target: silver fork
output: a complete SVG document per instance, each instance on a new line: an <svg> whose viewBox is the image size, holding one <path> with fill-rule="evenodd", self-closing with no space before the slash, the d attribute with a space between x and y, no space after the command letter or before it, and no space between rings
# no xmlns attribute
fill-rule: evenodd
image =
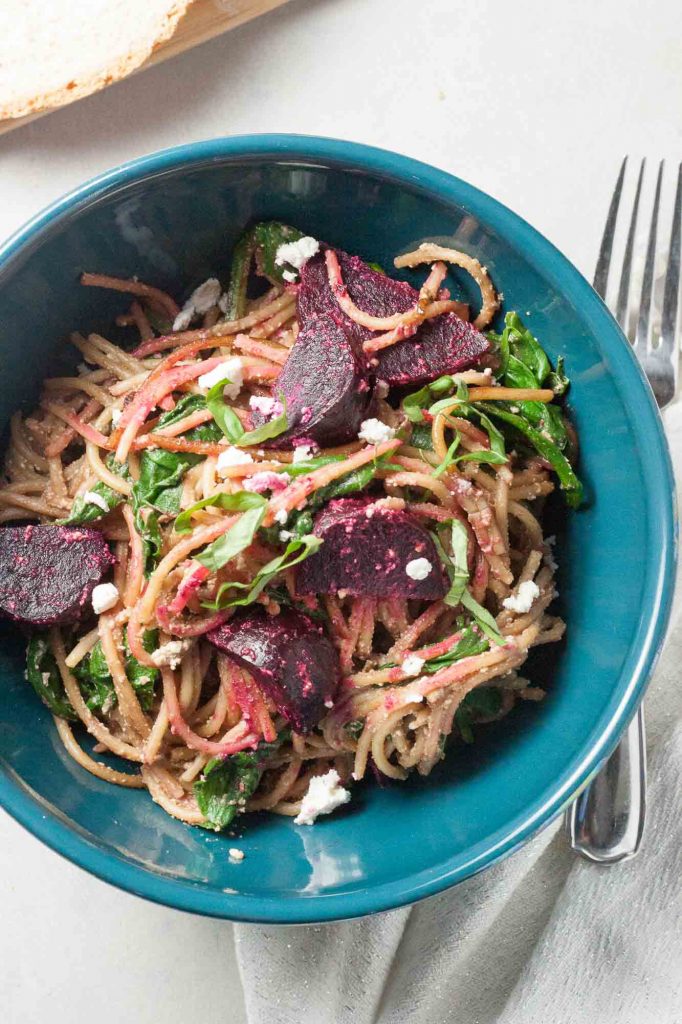
<svg viewBox="0 0 682 1024"><path fill-rule="evenodd" d="M634 857L641 844L646 816L646 754L644 716L641 704L618 747L602 766L599 772L567 810L565 819L572 849L586 859L602 864L612 864ZM659 408L663 410L676 396L679 355L675 337L680 279L680 251L682 196L682 164L678 169L670 242L664 281L660 333L657 345L652 328L652 305L657 234L664 164L659 164L647 242L638 317L631 343L651 386ZM632 263L645 164L642 159L631 213L614 315L627 335ZM627 165L627 156L622 164L608 213L593 283L595 290L605 299L621 198Z"/></svg>

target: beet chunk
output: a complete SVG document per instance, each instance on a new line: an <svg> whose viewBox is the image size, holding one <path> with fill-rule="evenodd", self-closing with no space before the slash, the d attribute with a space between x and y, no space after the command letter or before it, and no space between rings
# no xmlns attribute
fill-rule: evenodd
<svg viewBox="0 0 682 1024"><path fill-rule="evenodd" d="M298 733L310 732L325 714L327 705L333 700L341 676L337 652L322 628L305 615L292 610L283 610L276 617L259 610L255 610L230 621L207 634L207 639L251 672L261 689L273 700L281 714L289 721Z"/></svg>
<svg viewBox="0 0 682 1024"><path fill-rule="evenodd" d="M371 392L366 377L366 361L361 349L339 316L332 312L311 316L305 323L278 378L273 385L273 394L285 396L288 427L285 433L266 443L271 447L288 447L296 439L311 439L323 447L340 444L356 438L371 400ZM253 426L259 426L265 419L261 412L253 411Z"/></svg>
<svg viewBox="0 0 682 1024"><path fill-rule="evenodd" d="M407 339L377 353L379 364L376 370L377 377L386 381L390 386L411 385L422 385L443 375L458 372L472 366L488 351L490 345L483 335L471 324L450 312L424 322L413 339Z"/></svg>
<svg viewBox="0 0 682 1024"><path fill-rule="evenodd" d="M371 498L333 500L318 514L312 533L324 540L324 544L298 567L296 587L299 594L331 593L341 590L360 596L412 598L436 600L443 597L447 590L446 577L434 544L427 531L406 512L377 506ZM418 559L426 559L432 567L424 579L415 579L405 571L409 563Z"/></svg>
<svg viewBox="0 0 682 1024"><path fill-rule="evenodd" d="M99 531L90 528L49 525L28 525L0 529L0 611L15 620L33 626L44 626L77 622L89 601L93 591L113 562L113 557L105 539Z"/></svg>
<svg viewBox="0 0 682 1024"><path fill-rule="evenodd" d="M414 385L426 383L441 375L456 372L471 366L491 348L488 340L471 324L450 312L425 322L414 336L377 353L378 365L375 370L376 377L392 385ZM337 250L343 278L351 298L359 308L375 316L387 316L408 310L418 300L418 292L407 283L395 280L372 269L359 258ZM301 270L301 284L298 294L298 313L300 322L305 325L311 317L326 311L335 311L358 346L374 333L355 323L340 310L329 286L323 252L319 253L307 262Z"/></svg>

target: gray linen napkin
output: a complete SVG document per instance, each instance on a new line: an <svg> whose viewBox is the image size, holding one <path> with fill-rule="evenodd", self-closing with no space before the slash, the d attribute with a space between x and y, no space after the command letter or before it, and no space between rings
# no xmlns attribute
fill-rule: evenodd
<svg viewBox="0 0 682 1024"><path fill-rule="evenodd" d="M250 1024L543 1024L572 1024L584 1021L605 1024L677 1024L682 1020L682 776L682 620L679 585L669 636L646 701L649 754L649 815L644 847L636 860L610 869L586 863L571 853L559 822L552 825L512 857L449 892L408 908L342 924L292 928L236 925L235 941ZM678 482L682 477L682 408L679 404L665 415Z"/></svg>

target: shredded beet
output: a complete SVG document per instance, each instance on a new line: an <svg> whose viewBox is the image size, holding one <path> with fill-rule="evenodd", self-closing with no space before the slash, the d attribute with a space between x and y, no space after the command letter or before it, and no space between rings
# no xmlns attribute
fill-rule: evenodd
<svg viewBox="0 0 682 1024"><path fill-rule="evenodd" d="M469 323L452 313L446 313L422 323L415 335L377 353L376 377L392 385L415 385L427 382L443 374L459 371L474 364L489 350L490 345L486 338ZM406 282L397 281L372 269L358 257L336 250L345 284L354 303L364 311L374 316L385 317L406 311L414 306L420 294ZM330 289L323 252L319 253L305 264L301 272L301 283L298 294L298 317L303 328L318 314L333 311L358 347L373 334L368 329L352 321L340 308Z"/></svg>
<svg viewBox="0 0 682 1024"><path fill-rule="evenodd" d="M323 447L341 444L356 438L370 403L371 393L366 377L366 360L352 330L346 326L344 313L332 311L311 317L300 332L281 373L272 386L273 394L286 398L288 430L268 443L272 447L290 447L294 440L312 440ZM258 426L267 419L259 409L253 411L254 426Z"/></svg>
<svg viewBox="0 0 682 1024"><path fill-rule="evenodd" d="M93 591L113 562L113 556L102 534L91 528L50 525L4 527L0 532L0 611L17 621L34 626L44 626L77 622L89 602Z"/></svg>
<svg viewBox="0 0 682 1024"><path fill-rule="evenodd" d="M296 590L301 594L334 593L341 590L356 596L392 597L435 600L443 597L447 589L446 579L435 546L427 531L406 512L376 505L371 498L334 500L318 514L312 532L324 540L324 544L298 567ZM432 567L423 579L413 578L407 571L409 563L424 558Z"/></svg>
<svg viewBox="0 0 682 1024"><path fill-rule="evenodd" d="M274 702L280 712L298 732L304 733L312 730L324 715L334 697L340 677L338 654L321 627L306 616L292 610L283 610L276 616L270 616L259 609L234 619L207 634L207 639L251 672L260 687Z"/></svg>

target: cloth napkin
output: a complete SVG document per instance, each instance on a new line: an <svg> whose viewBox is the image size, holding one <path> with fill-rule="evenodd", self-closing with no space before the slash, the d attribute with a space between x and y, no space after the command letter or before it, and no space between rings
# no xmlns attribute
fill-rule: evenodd
<svg viewBox="0 0 682 1024"><path fill-rule="evenodd" d="M513 856L446 893L413 906L356 921L313 927L235 926L235 940L249 1024L485 1024L678 1024L682 1019L682 691L679 677L682 660L682 598L679 585L668 640L646 698L649 778L648 820L642 851L636 859L617 866L599 867L573 855L559 821L554 823ZM676 405L665 416L678 481L682 480L682 405Z"/></svg>

